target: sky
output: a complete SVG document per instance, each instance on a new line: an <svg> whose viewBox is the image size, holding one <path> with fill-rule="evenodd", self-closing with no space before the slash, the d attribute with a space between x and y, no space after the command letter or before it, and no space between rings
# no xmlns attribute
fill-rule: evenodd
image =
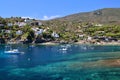
<svg viewBox="0 0 120 80"><path fill-rule="evenodd" d="M0 16L2 17L6 17L4 18L14 16L14 17L18 16L16 17L28 17L38 19L45 20L52 19L57 17L61 17L76 13L82 12L86 12L95 10L105 8L120 8L120 0L0 0Z"/></svg>

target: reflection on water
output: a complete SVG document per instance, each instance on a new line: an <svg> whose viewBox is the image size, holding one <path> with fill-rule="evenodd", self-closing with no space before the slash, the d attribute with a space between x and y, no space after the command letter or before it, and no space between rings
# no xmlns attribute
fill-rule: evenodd
<svg viewBox="0 0 120 80"><path fill-rule="evenodd" d="M28 45L12 45L13 48L17 48L21 51L25 53L26 54L14 55L8 55L4 54L5 46L6 45L1 45L0 48L0 76L0 80L120 80L120 51L120 46L103 46L83 45L67 45L47 46L42 46L38 45L34 46Z"/></svg>

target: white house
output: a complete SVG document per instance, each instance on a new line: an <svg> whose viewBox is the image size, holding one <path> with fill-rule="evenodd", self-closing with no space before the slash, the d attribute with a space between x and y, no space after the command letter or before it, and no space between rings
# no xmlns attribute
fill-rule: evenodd
<svg viewBox="0 0 120 80"><path fill-rule="evenodd" d="M33 21L29 23L29 25L34 26L41 26L43 24L39 21Z"/></svg>
<svg viewBox="0 0 120 80"><path fill-rule="evenodd" d="M59 35L55 32L54 31L51 35L53 36L51 37L58 38L59 38Z"/></svg>
<svg viewBox="0 0 120 80"><path fill-rule="evenodd" d="M17 36L18 35L20 35L24 32L20 30L16 31Z"/></svg>
<svg viewBox="0 0 120 80"><path fill-rule="evenodd" d="M94 26L99 26L100 27L104 25L100 24L97 24Z"/></svg>
<svg viewBox="0 0 120 80"><path fill-rule="evenodd" d="M79 37L82 38L85 36L82 34L80 34Z"/></svg>
<svg viewBox="0 0 120 80"><path fill-rule="evenodd" d="M6 25L10 27L14 25L12 23L8 23L8 24Z"/></svg>
<svg viewBox="0 0 120 80"><path fill-rule="evenodd" d="M20 22L18 26L21 27L25 26L27 24L24 22Z"/></svg>
<svg viewBox="0 0 120 80"><path fill-rule="evenodd" d="M38 29L40 30L35 31L35 35L38 35L43 33L45 31L42 29Z"/></svg>
<svg viewBox="0 0 120 80"><path fill-rule="evenodd" d="M11 33L11 30L6 30L5 33Z"/></svg>
<svg viewBox="0 0 120 80"><path fill-rule="evenodd" d="M92 38L93 37L88 36L88 39L86 40L90 40L91 42Z"/></svg>
<svg viewBox="0 0 120 80"><path fill-rule="evenodd" d="M43 33L45 31L43 29L35 28L31 28L35 33L35 35L38 35Z"/></svg>
<svg viewBox="0 0 120 80"><path fill-rule="evenodd" d="M22 27L26 25L26 23L24 22L17 22L13 24L16 25L20 27Z"/></svg>
<svg viewBox="0 0 120 80"><path fill-rule="evenodd" d="M32 29L32 30L36 32L37 31L40 29L35 27L30 29Z"/></svg>
<svg viewBox="0 0 120 80"><path fill-rule="evenodd" d="M40 22L38 22L38 26L41 26L43 24Z"/></svg>
<svg viewBox="0 0 120 80"><path fill-rule="evenodd" d="M32 19L25 19L24 21L25 23L29 23L33 21Z"/></svg>
<svg viewBox="0 0 120 80"><path fill-rule="evenodd" d="M4 25L5 24L0 24L0 27L3 27Z"/></svg>

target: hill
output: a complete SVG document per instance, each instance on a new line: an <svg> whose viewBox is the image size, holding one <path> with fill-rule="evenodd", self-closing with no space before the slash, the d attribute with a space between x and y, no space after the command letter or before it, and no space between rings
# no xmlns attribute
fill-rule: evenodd
<svg viewBox="0 0 120 80"><path fill-rule="evenodd" d="M87 39L90 35L92 38L97 37L101 42L101 38L105 39L106 41L106 38L111 38L109 39L114 38L120 40L120 8L106 8L102 9L96 10L95 11L79 13L70 15L63 17L50 20L44 22L44 27L46 27L46 26L50 28L50 30L57 32L57 33L61 35L59 36L63 39L70 41L74 40L75 41L80 39L83 40L87 40Z"/></svg>
<svg viewBox="0 0 120 80"><path fill-rule="evenodd" d="M7 42L11 41L16 42L20 41L30 43L34 43L32 42L38 43L50 41L61 42L65 43L72 42L76 42L80 40L82 40L86 42L94 43L104 41L115 41L120 40L120 8L104 8L106 9L101 9L89 12L86 12L69 15L64 17L50 20L44 21L32 19L26 19L19 17L4 18L0 18L0 39L1 39L0 42L2 43L6 41Z"/></svg>
<svg viewBox="0 0 120 80"><path fill-rule="evenodd" d="M94 10L96 11L86 12L80 13L69 15L55 20L68 21L76 21L87 22L102 23L120 23L120 8L103 8L105 9Z"/></svg>

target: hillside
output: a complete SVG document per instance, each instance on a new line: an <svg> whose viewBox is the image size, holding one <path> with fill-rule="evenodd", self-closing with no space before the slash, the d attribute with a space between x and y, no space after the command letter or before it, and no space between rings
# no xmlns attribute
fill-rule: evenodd
<svg viewBox="0 0 120 80"><path fill-rule="evenodd" d="M95 43L103 41L112 41L112 40L116 41L120 40L120 8L107 8L105 9L101 9L90 12L80 13L75 14L66 16L64 17L50 20L44 21L32 19L25 19L20 17L2 18L1 16L0 21L0 42L2 43L7 42L11 42L11 41L15 42L32 43L39 43L52 41L66 43L78 42L76 41L82 40L86 42Z"/></svg>
<svg viewBox="0 0 120 80"><path fill-rule="evenodd" d="M68 21L76 21L89 22L104 23L119 23L120 21L120 8L103 8L105 9L94 10L96 11L86 12L80 13L69 15L55 20Z"/></svg>
<svg viewBox="0 0 120 80"><path fill-rule="evenodd" d="M80 39L83 40L87 40L87 39L90 35L94 40L94 37L97 37L98 41L102 39L102 40L106 40L106 38L110 38L111 41L111 38L120 40L120 8L104 8L106 9L101 9L89 12L79 13L70 15L60 18L49 20L44 22L44 27L46 27L46 26L50 28L50 30L52 30L58 33L59 33L63 40L64 39L69 41L73 40L75 41Z"/></svg>

